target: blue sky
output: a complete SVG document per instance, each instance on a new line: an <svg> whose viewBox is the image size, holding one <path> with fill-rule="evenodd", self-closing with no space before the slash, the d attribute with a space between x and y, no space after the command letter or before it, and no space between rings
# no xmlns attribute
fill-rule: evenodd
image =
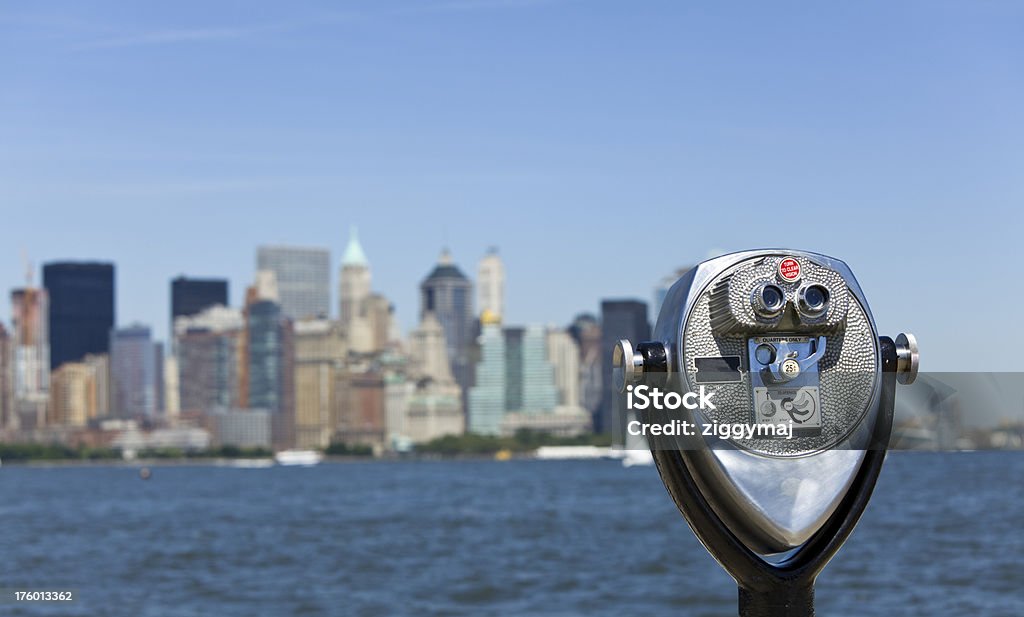
<svg viewBox="0 0 1024 617"><path fill-rule="evenodd" d="M167 330L169 279L178 274L230 277L236 305L253 272L258 243L328 246L337 265L350 225L357 225L373 267L374 287L393 299L404 328L415 323L418 285L446 243L468 274L489 245L499 245L508 273L508 321L564 324L605 297L651 297L653 285L670 270L720 251L783 245L829 253L848 262L860 278L882 332L915 331L931 370L1020 370L1024 178L1024 8L1013 2L725 3L424 0L420 2L348 2L4 3L0 15L0 290L23 284L22 251L36 264L62 258L114 260L118 269L118 321L150 323L162 338Z"/></svg>

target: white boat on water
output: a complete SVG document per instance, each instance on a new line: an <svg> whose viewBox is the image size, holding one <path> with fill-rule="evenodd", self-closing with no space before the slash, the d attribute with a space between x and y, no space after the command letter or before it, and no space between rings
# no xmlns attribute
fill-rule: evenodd
<svg viewBox="0 0 1024 617"><path fill-rule="evenodd" d="M654 459L651 450L630 450L621 450L617 451L622 454L616 458L621 459L623 467L644 466L654 465Z"/></svg>
<svg viewBox="0 0 1024 617"><path fill-rule="evenodd" d="M612 458L620 459L623 467L644 466L649 466L654 465L654 458L647 441L643 436L627 434L623 445L619 446L613 446L611 452ZM636 418L633 412L628 412L627 420L632 420Z"/></svg>
<svg viewBox="0 0 1024 617"><path fill-rule="evenodd" d="M544 460L598 459L610 457L610 449L605 447L601 447L585 445L579 446L543 446L538 448L535 453L535 458Z"/></svg>
<svg viewBox="0 0 1024 617"><path fill-rule="evenodd" d="M293 450L284 450L276 453L274 459L279 465L286 466L313 466L319 464L322 459L322 453L311 450Z"/></svg>

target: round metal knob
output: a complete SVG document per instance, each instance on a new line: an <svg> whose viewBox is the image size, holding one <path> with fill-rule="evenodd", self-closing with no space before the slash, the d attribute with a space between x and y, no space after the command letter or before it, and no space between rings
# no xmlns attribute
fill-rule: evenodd
<svg viewBox="0 0 1024 617"><path fill-rule="evenodd" d="M896 378L899 383L905 385L913 384L916 379L919 369L919 350L915 335L907 333L900 333L895 340L897 356Z"/></svg>
<svg viewBox="0 0 1024 617"><path fill-rule="evenodd" d="M640 380L644 371L644 360L642 355L634 350L632 344L627 339L621 339L616 344L613 351L612 366L613 384L619 392L625 392L627 386Z"/></svg>

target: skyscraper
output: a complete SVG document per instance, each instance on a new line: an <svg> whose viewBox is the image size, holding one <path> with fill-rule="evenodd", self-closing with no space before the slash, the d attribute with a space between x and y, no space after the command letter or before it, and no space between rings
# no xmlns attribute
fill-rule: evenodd
<svg viewBox="0 0 1024 617"><path fill-rule="evenodd" d="M404 419L389 424L389 434L402 438L407 438L410 443L421 443L446 435L455 435L464 433L466 429L466 416L464 412L462 392L452 376L443 329L433 313L426 313L411 338L409 375L414 383L411 392L400 383L390 384L389 393L404 392L409 396L404 406Z"/></svg>
<svg viewBox="0 0 1024 617"><path fill-rule="evenodd" d="M173 334L175 321L180 317L189 317L195 315L212 306L229 306L229 294L228 281L224 279L202 279L180 276L171 280L171 330ZM176 337L170 336L172 354L176 354Z"/></svg>
<svg viewBox="0 0 1024 617"><path fill-rule="evenodd" d="M240 401L238 368L241 358L240 347L244 318L239 310L216 305L190 317L179 317L175 322L175 333L178 363L178 409L186 411L210 412L219 408L227 409L237 407Z"/></svg>
<svg viewBox="0 0 1024 617"><path fill-rule="evenodd" d="M517 408L510 408L510 411L520 410L528 414L540 414L552 412L558 404L558 393L555 383L554 369L548 359L546 332L544 326L526 326L523 335L521 349L521 405Z"/></svg>
<svg viewBox="0 0 1024 617"><path fill-rule="evenodd" d="M647 341L650 337L650 327L647 317L647 304L637 300L604 300L601 305L602 316L601 321L602 335L600 352L602 365L602 403L594 422L597 432L611 432L615 444L622 444L625 436L626 417L622 412L622 397L613 389L612 376L612 351L616 342L621 339L628 339L632 341Z"/></svg>
<svg viewBox="0 0 1024 617"><path fill-rule="evenodd" d="M128 327L113 330L110 335L110 367L112 387L112 410L118 417L131 418L140 416L152 417L163 408L160 399L163 378L162 354L158 353L157 346L152 340L149 327L137 324Z"/></svg>
<svg viewBox="0 0 1024 617"><path fill-rule="evenodd" d="M49 421L50 355L48 336L47 290L32 287L29 275L29 287L13 290L11 294L12 334L9 347L8 367L11 372L10 381L9 404L14 411L11 417L14 421L12 428L28 429L41 427Z"/></svg>
<svg viewBox="0 0 1024 617"><path fill-rule="evenodd" d="M335 437L343 443L369 445L376 449L384 446L387 441L385 418L386 402L385 373L375 368L362 372L354 372L346 371L339 374L335 387L335 395L338 399L338 420Z"/></svg>
<svg viewBox="0 0 1024 617"><path fill-rule="evenodd" d="M53 372L48 424L71 426L84 426L91 419L97 417L97 375L95 366L82 362L66 363Z"/></svg>
<svg viewBox="0 0 1024 617"><path fill-rule="evenodd" d="M523 408L523 387L524 379L523 372L524 366L523 355L525 328L518 327L506 327L502 330L504 338L505 362L505 411L514 410L519 410Z"/></svg>
<svg viewBox="0 0 1024 617"><path fill-rule="evenodd" d="M280 306L270 301L258 301L248 307L249 383L248 401L249 407L265 409L274 413L281 413L285 407L285 397L283 381L285 377L284 338L285 320Z"/></svg>
<svg viewBox="0 0 1024 617"><path fill-rule="evenodd" d="M466 393L473 382L473 370L470 347L473 342L474 319L473 300L473 285L453 262L449 251L444 249L436 266L420 285L420 320L428 313L433 313L444 330L448 356L456 382Z"/></svg>
<svg viewBox="0 0 1024 617"><path fill-rule="evenodd" d="M22 398L45 394L49 388L50 364L50 349L48 337L48 318L47 295L44 289L30 287L13 290L11 294L12 348L12 358L14 397Z"/></svg>
<svg viewBox="0 0 1024 617"><path fill-rule="evenodd" d="M347 351L344 331L339 322L324 320L303 320L294 323L295 435L295 445L300 448L321 447L327 446L337 423L336 396L335 392L336 374L343 365Z"/></svg>
<svg viewBox="0 0 1024 617"><path fill-rule="evenodd" d="M580 405L580 387L581 381L578 345L567 330L552 329L547 332L547 343L548 359L554 369L554 379L559 395L559 405L575 407Z"/></svg>
<svg viewBox="0 0 1024 617"><path fill-rule="evenodd" d="M477 300L479 313L489 312L504 320L505 316L505 272L503 263L495 247L492 247L479 263L477 275Z"/></svg>
<svg viewBox="0 0 1024 617"><path fill-rule="evenodd" d="M95 389L95 413L97 417L110 416L112 407L111 400L112 391L110 372L110 357L106 354L86 354L81 363L89 367L93 374Z"/></svg>
<svg viewBox="0 0 1024 617"><path fill-rule="evenodd" d="M467 428L469 432L486 435L496 435L500 433L500 424L507 407L507 376L505 336L499 323L482 323L482 331L479 338L480 360L476 368L476 383L468 392Z"/></svg>
<svg viewBox="0 0 1024 617"><path fill-rule="evenodd" d="M422 317L420 325L411 335L410 346L412 366L412 371L416 377L428 378L439 383L454 383L443 329L433 313L427 313Z"/></svg>
<svg viewBox="0 0 1024 617"><path fill-rule="evenodd" d="M164 409L165 415L169 418L176 418L180 412L180 393L179 370L178 358L174 355L170 355L164 358L164 385L165 389L164 400Z"/></svg>
<svg viewBox="0 0 1024 617"><path fill-rule="evenodd" d="M478 344L480 351L480 361L476 368L476 385L469 391L469 430L474 433L496 435L506 432L502 422L511 414L515 414L521 427L535 425L529 419L553 414L559 405L554 370L548 359L546 328L537 326L501 328L496 317L489 317L490 313L485 313Z"/></svg>
<svg viewBox="0 0 1024 617"><path fill-rule="evenodd" d="M294 352L291 321L285 317L279 304L271 300L257 300L248 305L246 311L246 334L247 390L245 399L247 407L263 409L271 413L274 446L280 448L291 447L294 439Z"/></svg>
<svg viewBox="0 0 1024 617"><path fill-rule="evenodd" d="M596 417L602 401L602 380L601 327L596 317L590 314L581 314L576 316L568 331L579 348L580 404L590 413L592 417Z"/></svg>
<svg viewBox="0 0 1024 617"><path fill-rule="evenodd" d="M257 252L257 270L266 270L274 272L277 285L282 315L293 320L309 318L325 318L329 315L330 275L330 258L328 249L282 246L260 246Z"/></svg>
<svg viewBox="0 0 1024 617"><path fill-rule="evenodd" d="M364 304L371 292L371 272L369 263L358 238L357 230L353 227L350 231L350 236L342 260L339 281L340 317L341 321L347 328L351 329L351 323L357 318L363 316Z"/></svg>
<svg viewBox="0 0 1024 617"><path fill-rule="evenodd" d="M371 272L369 263L359 241L356 229L352 228L349 241L343 256L339 280L340 320L346 331L348 347L351 351L365 354L383 350L393 337L393 305L382 295L371 292Z"/></svg>
<svg viewBox="0 0 1024 617"><path fill-rule="evenodd" d="M88 354L104 354L109 351L110 333L115 323L115 273L113 263L57 262L43 265L43 282L49 298L48 324L50 343L50 369L55 368L66 362L78 361Z"/></svg>
<svg viewBox="0 0 1024 617"><path fill-rule="evenodd" d="M228 298L229 286L227 279L201 279L179 276L171 281L171 314L172 324L179 317L196 315L205 309L215 305L227 306L229 302Z"/></svg>
<svg viewBox="0 0 1024 617"><path fill-rule="evenodd" d="M379 351L383 349L390 343L399 338L396 329L394 318L394 305L383 295L374 292L365 301L365 329L371 351Z"/></svg>

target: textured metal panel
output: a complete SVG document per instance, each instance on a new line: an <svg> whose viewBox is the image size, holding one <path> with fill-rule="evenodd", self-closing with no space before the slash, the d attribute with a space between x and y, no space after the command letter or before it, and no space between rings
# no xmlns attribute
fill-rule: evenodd
<svg viewBox="0 0 1024 617"><path fill-rule="evenodd" d="M774 333L829 333L826 353L819 365L821 384L822 430L819 436L794 438L790 440L774 439L735 440L736 445L755 452L772 456L789 456L806 454L835 446L841 442L858 426L874 400L879 373L877 338L869 316L840 273L805 256L798 256L803 275L800 281L788 284L775 276L777 265L782 258L781 254L753 257L739 263L712 280L698 295L686 320L682 334L681 371L690 390L696 387L694 357L740 355L744 367L749 366L747 337L770 330ZM718 409L704 412L710 421L721 423L753 423L750 375L744 371L742 381L732 384L715 384L706 386L715 392L714 401ZM762 281L771 281L783 289L790 303L777 326L768 326L751 310L750 293ZM817 321L802 319L795 313L796 291L800 286L811 282L823 284L830 292L830 308ZM729 315L712 319L712 304L718 312L728 310ZM708 322L720 325L717 331L707 328Z"/></svg>

